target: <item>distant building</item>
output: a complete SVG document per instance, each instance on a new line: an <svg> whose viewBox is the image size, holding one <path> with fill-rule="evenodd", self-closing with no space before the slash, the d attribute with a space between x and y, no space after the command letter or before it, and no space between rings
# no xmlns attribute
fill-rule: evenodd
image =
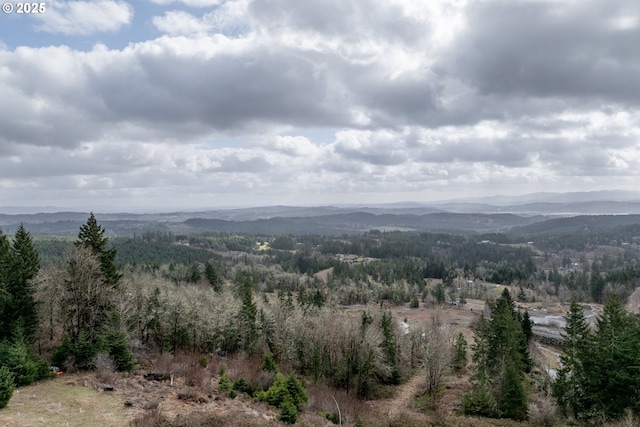
<svg viewBox="0 0 640 427"><path fill-rule="evenodd" d="M335 257L340 261L355 261L358 259L358 255L352 254L336 254Z"/></svg>

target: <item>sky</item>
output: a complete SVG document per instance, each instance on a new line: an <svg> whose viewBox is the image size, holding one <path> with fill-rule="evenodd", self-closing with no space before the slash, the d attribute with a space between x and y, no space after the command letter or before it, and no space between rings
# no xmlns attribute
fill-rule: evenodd
<svg viewBox="0 0 640 427"><path fill-rule="evenodd" d="M370 204L533 193L639 189L640 166L640 1L630 0L99 0L42 2L42 13L19 13L17 1L0 15L0 206L45 206L98 211L156 211L275 205Z"/></svg>

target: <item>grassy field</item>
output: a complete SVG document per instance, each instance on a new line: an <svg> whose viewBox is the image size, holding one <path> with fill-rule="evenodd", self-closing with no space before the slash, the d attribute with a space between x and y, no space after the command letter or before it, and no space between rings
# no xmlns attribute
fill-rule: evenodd
<svg viewBox="0 0 640 427"><path fill-rule="evenodd" d="M9 427L54 426L71 427L78 426L96 426L113 427L128 426L133 415L130 409L125 408L122 398L81 384L78 377L66 374L51 380L45 381L15 390L12 398L7 406L0 410L0 425Z"/></svg>

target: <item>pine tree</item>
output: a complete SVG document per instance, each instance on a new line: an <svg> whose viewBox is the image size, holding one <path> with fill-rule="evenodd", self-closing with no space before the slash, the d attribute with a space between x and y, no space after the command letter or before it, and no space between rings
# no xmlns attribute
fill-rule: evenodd
<svg viewBox="0 0 640 427"><path fill-rule="evenodd" d="M640 415L640 378L638 374L640 363L640 326L636 317L627 312L615 295L606 301L602 315L596 321L596 333L590 333L580 307L576 303L572 304L567 320L566 332L562 358L563 367L559 370L557 378L553 386L553 394L564 413L570 412L575 418L588 420L597 417L608 419L620 419L629 408L636 416Z"/></svg>
<svg viewBox="0 0 640 427"><path fill-rule="evenodd" d="M562 344L561 366L552 387L552 393L561 411L565 415L572 414L574 418L578 419L581 413L586 409L585 396L585 387L586 375L583 360L590 348L589 344L592 338L590 334L588 325L584 317L583 308L574 300L565 319L566 321L563 346Z"/></svg>
<svg viewBox="0 0 640 427"><path fill-rule="evenodd" d="M15 387L14 376L7 366L2 365L0 368L0 409L4 408L8 403L12 396Z"/></svg>
<svg viewBox="0 0 640 427"><path fill-rule="evenodd" d="M244 289L242 300L242 305L240 309L239 317L241 329L243 349L249 354L252 354L254 350L255 344L258 338L257 311L257 307L253 299L250 285Z"/></svg>
<svg viewBox="0 0 640 427"><path fill-rule="evenodd" d="M207 280L212 287L214 291L219 293L222 289L223 281L221 276L216 267L207 262L205 265L205 276Z"/></svg>
<svg viewBox="0 0 640 427"><path fill-rule="evenodd" d="M522 329L522 333L519 338L520 342L520 347L519 349L522 360L524 367L524 372L529 373L533 366L533 362L529 355L529 344L533 337L533 323L530 318L528 311L525 311L523 315L519 311L515 311L516 317L520 324Z"/></svg>
<svg viewBox="0 0 640 427"><path fill-rule="evenodd" d="M507 361L505 368L504 377L501 384L501 398L499 404L500 416L520 420L526 419L527 411L527 398L522 381L522 372L514 361Z"/></svg>
<svg viewBox="0 0 640 427"><path fill-rule="evenodd" d="M76 246L82 246L90 248L95 255L99 258L101 264L101 268L106 280L107 284L117 289L121 276L117 271L115 260L117 252L115 248L108 249L108 237L104 236L105 230L98 223L92 211L89 217L86 224L82 225L79 232L77 241L75 242Z"/></svg>
<svg viewBox="0 0 640 427"><path fill-rule="evenodd" d="M459 333L455 340L454 347L454 352L452 364L455 371L459 372L464 370L467 364L467 342L462 333Z"/></svg>
<svg viewBox="0 0 640 427"><path fill-rule="evenodd" d="M132 371L136 365L136 360L128 344L126 334L117 328L117 327L106 332L102 338L103 342L101 347L108 352L115 365L116 369L121 372L126 371Z"/></svg>
<svg viewBox="0 0 640 427"><path fill-rule="evenodd" d="M40 260L38 252L33 243L32 238L21 223L17 230L10 249L9 262L9 268L7 274L6 289L10 296L10 303L3 314L7 323L4 332L10 334L18 327L22 327L22 332L28 341L32 340L36 330L38 322L37 306L34 297L35 289L31 282L38 272Z"/></svg>
<svg viewBox="0 0 640 427"><path fill-rule="evenodd" d="M640 414L640 342L638 338L640 331L637 318L628 313L614 294L606 301L602 315L597 319L597 331L592 342L591 352L587 353L587 357L584 361L588 384L587 401L595 411L602 413L608 418L617 419L623 416L626 409L632 409L636 415Z"/></svg>
<svg viewBox="0 0 640 427"><path fill-rule="evenodd" d="M528 352L523 353L522 343L526 341L521 322L510 295L506 289L493 306L490 321L482 316L476 330L473 351L474 373L471 380L474 384L473 392L462 399L466 413L523 419L526 415L526 395L522 383L527 366ZM489 400L487 392L492 396Z"/></svg>
<svg viewBox="0 0 640 427"><path fill-rule="evenodd" d="M11 319L7 312L10 309L11 297L7 289L7 285L11 254L9 241L6 235L0 229L0 340L9 336L10 332L10 326L6 323Z"/></svg>
<svg viewBox="0 0 640 427"><path fill-rule="evenodd" d="M604 279L601 275L598 266L596 262L592 263L592 268L590 282L590 289L593 301L600 303L603 301L603 292L606 284Z"/></svg>
<svg viewBox="0 0 640 427"><path fill-rule="evenodd" d="M381 344L386 355L387 361L392 370L391 375L387 380L389 384L399 384L401 380L401 376L397 361L396 341L393 333L392 326L393 318L390 311L384 311L380 320L380 326L382 330L384 338L382 344Z"/></svg>

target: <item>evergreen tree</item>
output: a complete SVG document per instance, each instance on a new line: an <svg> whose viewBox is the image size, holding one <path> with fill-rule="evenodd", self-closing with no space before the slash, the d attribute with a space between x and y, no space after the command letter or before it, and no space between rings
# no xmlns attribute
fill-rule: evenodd
<svg viewBox="0 0 640 427"><path fill-rule="evenodd" d="M37 306L34 297L35 289L31 282L38 272L40 261L38 252L33 243L32 237L21 224L17 230L10 249L9 260L9 267L6 277L6 290L10 297L10 303L5 309L3 316L6 322L3 333L12 334L16 327L20 327L27 341L32 340L37 328L38 322Z"/></svg>
<svg viewBox="0 0 640 427"><path fill-rule="evenodd" d="M591 294L593 301L600 303L603 301L603 292L606 284L604 279L600 273L600 271L596 262L594 262L592 266L590 282L590 288Z"/></svg>
<svg viewBox="0 0 640 427"><path fill-rule="evenodd" d="M190 271L188 275L188 282L193 283L198 283L200 280L202 276L199 265L195 262L191 267Z"/></svg>
<svg viewBox="0 0 640 427"><path fill-rule="evenodd" d="M523 353L523 347L522 343L526 341L521 322L510 295L506 289L493 306L491 319L481 318L475 333L475 343L473 349L474 372L472 379L474 386L471 395L466 395L463 399L464 408L466 413L522 419L526 416L526 394L523 387L524 372L527 370L528 352ZM492 397L488 398L487 393Z"/></svg>
<svg viewBox="0 0 640 427"><path fill-rule="evenodd" d="M382 330L384 338L382 344L383 349L386 355L387 362L391 368L391 374L388 380L389 384L399 384L401 380L401 376L397 361L396 341L393 333L392 326L393 318L390 311L384 311L380 320L380 326Z"/></svg>
<svg viewBox="0 0 640 427"><path fill-rule="evenodd" d="M0 409L4 408L8 403L12 396L15 387L14 376L7 366L2 365L0 368Z"/></svg>
<svg viewBox="0 0 640 427"><path fill-rule="evenodd" d="M98 224L93 212L89 216L86 224L82 225L79 232L78 237L75 243L78 246L82 246L90 248L95 255L99 258L102 271L105 277L106 283L115 288L118 286L121 276L117 271L115 260L117 252L115 248L108 249L108 237L104 236L105 232L104 228Z"/></svg>
<svg viewBox="0 0 640 427"><path fill-rule="evenodd" d="M522 420L526 418L527 412L527 397L523 386L522 377L522 372L517 365L517 363L507 362L505 368L504 377L500 385L501 389L498 405L501 417L510 418L518 420Z"/></svg>
<svg viewBox="0 0 640 427"><path fill-rule="evenodd" d="M522 334L519 336L520 346L519 350L524 368L524 372L529 373L533 366L533 362L529 354L529 344L533 337L533 329L532 331L533 324L527 310L522 315L519 311L514 311L517 319L522 329Z"/></svg>
<svg viewBox="0 0 640 427"><path fill-rule="evenodd" d="M0 340L9 336L11 330L9 325L6 323L10 320L10 316L6 312L10 310L11 296L7 289L7 285L11 254L9 241L6 235L0 229Z"/></svg>
<svg viewBox="0 0 640 427"><path fill-rule="evenodd" d="M557 378L553 386L553 394L564 413L571 413L575 418L588 420L597 417L608 419L620 419L629 408L636 416L640 415L640 378L638 374L640 363L640 326L636 317L628 314L616 296L612 296L606 301L602 315L597 320L595 334L590 334L580 307L574 303L567 317L566 335L562 358L563 367L559 370Z"/></svg>
<svg viewBox="0 0 640 427"><path fill-rule="evenodd" d="M115 364L115 368L119 371L132 371L136 366L136 360L128 344L126 334L118 329L113 329L106 332L102 338L103 341L102 346L109 354Z"/></svg>
<svg viewBox="0 0 640 427"><path fill-rule="evenodd" d="M205 263L205 276L208 282L212 287L215 292L221 292L223 283L223 281L218 269L209 263Z"/></svg>
<svg viewBox="0 0 640 427"><path fill-rule="evenodd" d="M527 309L527 311L525 311L521 318L521 322L523 333L525 337L527 342L529 342L533 337L533 322L530 318L529 314Z"/></svg>
<svg viewBox="0 0 640 427"><path fill-rule="evenodd" d="M459 333L455 340L454 347L454 354L452 364L455 371L458 372L463 371L467 364L467 342L462 333Z"/></svg>
<svg viewBox="0 0 640 427"><path fill-rule="evenodd" d="M437 284L435 289L434 292L434 297L436 301L437 304L443 304L445 301L445 289L443 285L444 284L438 283L440 284Z"/></svg>
<svg viewBox="0 0 640 427"><path fill-rule="evenodd" d="M574 300L566 317L565 333L563 335L564 341L562 346L561 367L558 371L551 391L561 411L565 416L570 414L577 419L586 408L584 389L587 376L583 363L583 358L590 349L591 337L582 307Z"/></svg>
<svg viewBox="0 0 640 427"><path fill-rule="evenodd" d="M519 290L517 297L517 300L520 302L527 302L527 297L522 287L520 287Z"/></svg>
<svg viewBox="0 0 640 427"><path fill-rule="evenodd" d="M243 285L242 303L239 315L240 327L242 338L242 344L243 348L247 353L252 354L254 350L255 344L258 338L257 311L257 307L252 296L251 284L250 283Z"/></svg>
<svg viewBox="0 0 640 427"><path fill-rule="evenodd" d="M0 365L7 367L13 375L16 386L23 386L28 385L40 379L47 378L51 375L49 367L49 363L35 354L27 340L22 328L18 326L15 330L12 339L0 342Z"/></svg>
<svg viewBox="0 0 640 427"><path fill-rule="evenodd" d="M638 338L640 331L637 318L627 313L617 297L613 295L605 304L603 312L597 321L597 331L592 342L591 350L584 361L588 391L584 394L587 398L587 404L595 411L603 414L608 418L617 419L622 417L626 409L632 409L636 415L640 414L640 342Z"/></svg>

